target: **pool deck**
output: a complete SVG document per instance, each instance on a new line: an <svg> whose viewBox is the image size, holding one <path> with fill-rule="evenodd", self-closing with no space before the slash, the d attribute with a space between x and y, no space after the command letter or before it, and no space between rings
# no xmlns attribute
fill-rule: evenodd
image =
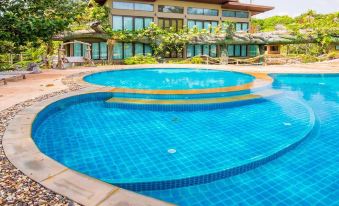
<svg viewBox="0 0 339 206"><path fill-rule="evenodd" d="M22 105L22 109L12 112L11 117L5 120L4 126L0 125L0 137L2 144L0 148L1 152L1 157L5 152L9 161L23 172L27 176L50 190L67 197L76 202L85 205L171 205L171 204L137 194L102 182L69 169L41 153L31 138L31 126L36 114L49 104L55 101L66 97L89 92L102 91L107 91L107 87L96 86L85 83L81 80L81 76L87 73L109 70L110 69L123 69L145 67L150 68L154 67L195 68L205 68L254 73L339 73L339 62L323 63L297 65L275 66L222 66L200 65L175 65L171 64L120 66L102 66L93 68L77 68L66 70L47 70L40 74L35 74L27 75L27 79L13 82L0 86L0 114L9 109L13 109L13 105L23 104L22 102L67 89L70 85L65 85L63 79L67 77L73 80L83 88L76 91L70 91L48 98L47 97L32 103L32 106ZM1 176L0 180L5 186L0 185L2 187L9 187L10 182L6 179L8 177ZM13 203L19 203L15 201L16 194L14 191L6 193L9 197L13 193L10 199ZM8 197L5 197L0 196L0 205L5 204L9 202ZM14 167L8 170L8 176L15 175L10 172L15 170ZM7 161L7 159L0 162L2 164ZM30 190L29 186L25 186Z"/></svg>

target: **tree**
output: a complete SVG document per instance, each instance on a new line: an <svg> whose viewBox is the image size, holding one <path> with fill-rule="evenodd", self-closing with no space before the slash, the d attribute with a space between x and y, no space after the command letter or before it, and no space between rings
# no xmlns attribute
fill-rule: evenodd
<svg viewBox="0 0 339 206"><path fill-rule="evenodd" d="M1 27L0 32L0 39L3 41L12 42L17 50L22 46L26 45L29 43L33 45L41 43L41 42L50 43L54 35L65 30L75 21L77 21L82 12L87 5L86 1L74 0L2 0L0 6L0 23Z"/></svg>

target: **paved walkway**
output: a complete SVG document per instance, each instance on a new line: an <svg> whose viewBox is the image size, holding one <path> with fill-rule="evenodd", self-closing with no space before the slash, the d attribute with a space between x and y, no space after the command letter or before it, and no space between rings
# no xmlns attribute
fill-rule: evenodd
<svg viewBox="0 0 339 206"><path fill-rule="evenodd" d="M166 65L167 64L132 66L114 65L94 67L82 67L65 70L45 70L40 74L28 74L26 80L20 80L13 82L9 82L8 85L0 85L0 111L1 111L11 106L24 101L30 99L46 94L64 89L67 87L62 83L62 79L67 76L83 72L96 71L101 71L109 69L117 69L135 67L172 67L211 68L236 71L247 72L279 73L339 73L339 61L332 61L334 62L294 65L272 66L254 66L212 65L176 65L172 64Z"/></svg>

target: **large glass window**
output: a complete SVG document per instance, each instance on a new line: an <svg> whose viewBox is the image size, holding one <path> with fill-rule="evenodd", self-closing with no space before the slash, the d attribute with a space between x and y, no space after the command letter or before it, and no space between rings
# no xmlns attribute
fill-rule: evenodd
<svg viewBox="0 0 339 206"><path fill-rule="evenodd" d="M258 50L259 52L258 45L249 45L249 56L253 57L258 55Z"/></svg>
<svg viewBox="0 0 339 206"><path fill-rule="evenodd" d="M113 16L112 20L113 22L113 30L117 31L119 30L123 30L123 17L121 16Z"/></svg>
<svg viewBox="0 0 339 206"><path fill-rule="evenodd" d="M217 55L217 46L213 44L211 45L188 45L187 48L187 56L188 58L201 55L206 55L212 57L216 57Z"/></svg>
<svg viewBox="0 0 339 206"><path fill-rule="evenodd" d="M213 57L217 57L217 46L215 45L210 45L210 52L209 56Z"/></svg>
<svg viewBox="0 0 339 206"><path fill-rule="evenodd" d="M135 55L143 55L144 53L144 49L143 44L139 43L136 43L135 46Z"/></svg>
<svg viewBox="0 0 339 206"><path fill-rule="evenodd" d="M248 18L249 16L249 12L239 11L236 12L236 17L239 18Z"/></svg>
<svg viewBox="0 0 339 206"><path fill-rule="evenodd" d="M240 23L236 23L236 31L246 31L247 33L248 29L248 23L244 22L246 23L238 22Z"/></svg>
<svg viewBox="0 0 339 206"><path fill-rule="evenodd" d="M135 18L134 21L135 19L134 29L136 30L140 30L144 29L144 19L142 18Z"/></svg>
<svg viewBox="0 0 339 206"><path fill-rule="evenodd" d="M118 2L114 1L113 4L113 8L116 9L134 10L145 11L154 11L154 5L152 4L137 3L127 2Z"/></svg>
<svg viewBox="0 0 339 206"><path fill-rule="evenodd" d="M137 43L115 43L113 47L113 59L118 60L119 60L134 56L135 55L152 55L152 50L151 46L147 44Z"/></svg>
<svg viewBox="0 0 339 206"><path fill-rule="evenodd" d="M100 59L106 60L108 56L108 52L107 43L105 42L100 42L99 47L100 45Z"/></svg>
<svg viewBox="0 0 339 206"><path fill-rule="evenodd" d="M198 8L188 7L188 14L197 15L215 16L218 16L218 10L214 9Z"/></svg>
<svg viewBox="0 0 339 206"><path fill-rule="evenodd" d="M124 58L132 57L133 55L133 47L132 43L124 43L124 48L123 46L124 50Z"/></svg>
<svg viewBox="0 0 339 206"><path fill-rule="evenodd" d="M153 18L147 17L138 17L120 16L113 16L112 21L113 19L113 29L114 31L121 30L130 30L128 31L135 30L140 30L149 27L149 25L153 22Z"/></svg>
<svg viewBox="0 0 339 206"><path fill-rule="evenodd" d="M237 11L227 10L223 10L222 13L223 17L229 17L244 18L248 18L249 16L249 12L243 11Z"/></svg>
<svg viewBox="0 0 339 206"><path fill-rule="evenodd" d="M158 11L160 12L169 13L178 13L183 14L184 12L184 7L172 6L159 5L158 7Z"/></svg>
<svg viewBox="0 0 339 206"><path fill-rule="evenodd" d="M80 57L84 56L84 51L83 44L79 43L74 43L73 50L73 51L75 57Z"/></svg>
<svg viewBox="0 0 339 206"><path fill-rule="evenodd" d="M177 31L183 28L183 19L171 19L159 18L158 25L160 27L166 29L173 28Z"/></svg>
<svg viewBox="0 0 339 206"><path fill-rule="evenodd" d="M133 3L127 2L115 2L114 0L113 4L113 8L116 9L123 9L130 10L134 10L134 6Z"/></svg>
<svg viewBox="0 0 339 206"><path fill-rule="evenodd" d="M216 21L208 21L192 20L188 20L188 28L191 29L195 27L196 26L200 32L203 29L205 29L210 32L213 32L218 25L218 22Z"/></svg>
<svg viewBox="0 0 339 206"><path fill-rule="evenodd" d="M102 60L106 60L107 58L107 43L105 42L100 42L98 43L92 43L92 58L93 60L97 60L101 59Z"/></svg>
<svg viewBox="0 0 339 206"><path fill-rule="evenodd" d="M154 11L154 7L153 4L147 4L139 3L135 3L134 6L134 10L145 11Z"/></svg>
<svg viewBox="0 0 339 206"><path fill-rule="evenodd" d="M123 59L123 43L115 43L113 47L113 59L117 60L118 59Z"/></svg>
<svg viewBox="0 0 339 206"><path fill-rule="evenodd" d="M133 18L131 17L124 17L123 26L124 30L131 31L133 30Z"/></svg>
<svg viewBox="0 0 339 206"><path fill-rule="evenodd" d="M235 56L235 51L234 53L235 49L234 45L228 45L227 50L227 55L230 56Z"/></svg>
<svg viewBox="0 0 339 206"><path fill-rule="evenodd" d="M92 43L92 59L95 60L99 59L100 57L99 43Z"/></svg>
<svg viewBox="0 0 339 206"><path fill-rule="evenodd" d="M192 45L188 45L187 48L187 57L190 58L194 56L194 46Z"/></svg>
<svg viewBox="0 0 339 206"><path fill-rule="evenodd" d="M228 53L228 56L233 57L231 56L240 57L246 57L247 55L247 45L228 45L227 49Z"/></svg>

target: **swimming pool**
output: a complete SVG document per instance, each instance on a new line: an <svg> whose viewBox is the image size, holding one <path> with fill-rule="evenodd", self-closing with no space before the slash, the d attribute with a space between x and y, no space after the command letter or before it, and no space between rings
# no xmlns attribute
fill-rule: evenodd
<svg viewBox="0 0 339 206"><path fill-rule="evenodd" d="M338 203L338 169L339 156L337 151L338 145L339 130L336 126L339 122L339 88L336 83L339 79L339 75L271 75L275 80L271 89L281 91L279 95L254 100L245 104L239 101L232 104L208 103L191 110L182 109L184 105L180 104L165 110L161 109L163 105L157 107L133 108L130 102L118 108L107 105L107 101L116 95L110 92L86 94L61 100L50 105L39 114L33 126L33 139L42 152L72 169L113 184L150 196L181 205L270 205L274 204L291 205L307 205L311 204L334 205ZM252 90L244 94L235 94L230 97L253 94Z"/></svg>
<svg viewBox="0 0 339 206"><path fill-rule="evenodd" d="M99 85L122 88L139 89L149 89L176 90L199 89L216 88L234 86L248 83L253 81L254 77L250 75L241 73L224 71L201 69L173 69L169 68L165 69L161 68L147 68L143 69L135 69L111 71L97 73L84 77L84 80L90 83Z"/></svg>

